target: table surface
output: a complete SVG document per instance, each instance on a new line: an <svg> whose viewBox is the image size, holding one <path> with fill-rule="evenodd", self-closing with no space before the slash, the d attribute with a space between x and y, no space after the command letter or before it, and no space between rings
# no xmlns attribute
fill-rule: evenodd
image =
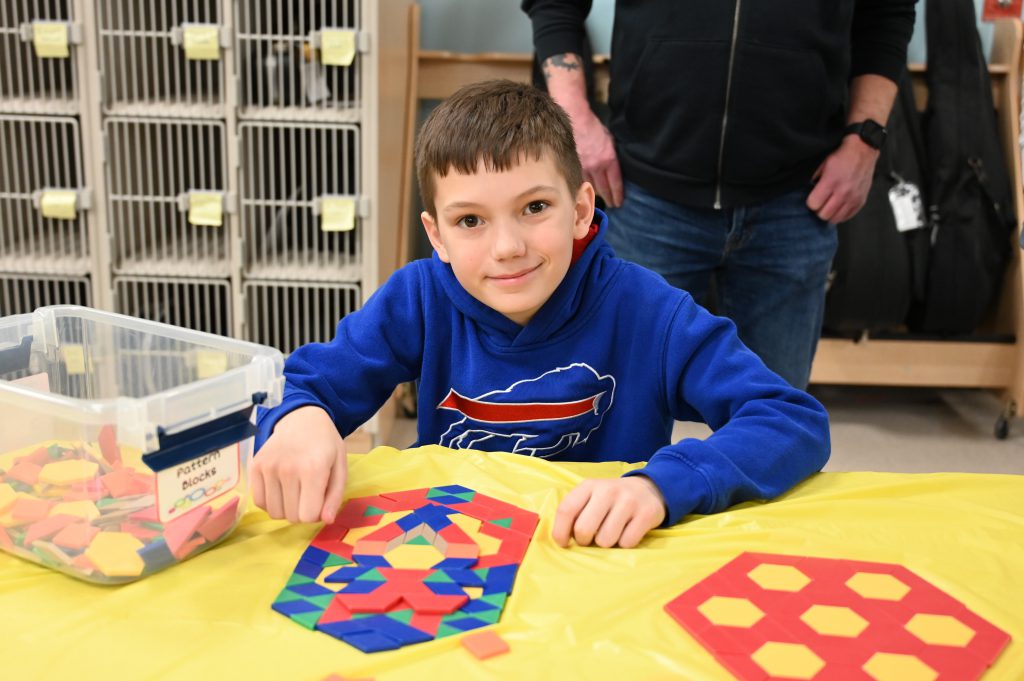
<svg viewBox="0 0 1024 681"><path fill-rule="evenodd" d="M456 483L538 513L541 519L499 624L491 627L509 643L513 652L481 662L469 654L453 636L388 652L366 654L324 634L305 629L269 608L320 525L291 525L251 507L231 536L216 548L137 582L115 587L91 585L0 552L0 677L14 679L280 679L317 681L330 674L377 679L474 678L531 678L728 679L732 676L665 612L663 605L744 551L900 563L1014 637L984 679L1024 679L1024 476L960 474L820 473L773 502L744 504L712 516L694 516L669 529L653 531L639 549L559 548L549 536L558 501L584 477L614 477L634 466L623 464L558 464L509 454L457 453L435 446L401 452L387 447L351 457L347 498Z"/></svg>

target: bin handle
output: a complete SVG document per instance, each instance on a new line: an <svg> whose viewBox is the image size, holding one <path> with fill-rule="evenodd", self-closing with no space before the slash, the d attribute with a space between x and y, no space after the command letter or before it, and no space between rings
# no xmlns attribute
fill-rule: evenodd
<svg viewBox="0 0 1024 681"><path fill-rule="evenodd" d="M252 436L256 433L256 427L249 421L254 406L246 406L240 410L174 434L168 434L164 428L158 426L157 433L160 447L157 451L142 455L142 460L150 469L157 473L166 469L228 446ZM267 392L257 392L252 395L253 405L259 405L267 400Z"/></svg>

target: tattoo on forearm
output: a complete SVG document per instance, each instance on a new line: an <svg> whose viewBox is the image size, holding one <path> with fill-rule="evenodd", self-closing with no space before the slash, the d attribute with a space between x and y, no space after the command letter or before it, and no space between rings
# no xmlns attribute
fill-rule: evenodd
<svg viewBox="0 0 1024 681"><path fill-rule="evenodd" d="M568 53L553 56L545 60L542 65L542 69L546 80L549 80L554 73L554 69L561 69L567 71L574 71L579 70L581 65L578 58L575 54Z"/></svg>

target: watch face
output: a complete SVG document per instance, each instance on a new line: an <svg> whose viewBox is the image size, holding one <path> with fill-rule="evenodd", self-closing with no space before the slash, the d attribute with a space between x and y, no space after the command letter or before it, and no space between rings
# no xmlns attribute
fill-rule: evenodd
<svg viewBox="0 0 1024 681"><path fill-rule="evenodd" d="M860 137L868 144L876 149L881 149L887 135L886 129L875 121L869 119L861 122L859 133Z"/></svg>

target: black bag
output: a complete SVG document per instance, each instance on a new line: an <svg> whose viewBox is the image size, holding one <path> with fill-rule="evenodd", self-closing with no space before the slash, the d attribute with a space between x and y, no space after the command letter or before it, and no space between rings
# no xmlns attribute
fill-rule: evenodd
<svg viewBox="0 0 1024 681"><path fill-rule="evenodd" d="M926 299L911 324L915 330L941 334L968 333L974 330L990 310L999 293L1010 251L1015 222L1013 193L998 133L990 80L975 23L975 8L973 0L928 0L926 7L929 102L923 122L930 164L928 191L933 232Z"/></svg>
<svg viewBox="0 0 1024 681"><path fill-rule="evenodd" d="M905 324L912 302L923 300L929 246L924 179L925 163L920 117L916 107L910 74L904 69L895 102L887 124L888 135L877 162L871 188L864 207L850 220L838 225L838 248L833 263L825 309L823 328L842 334L859 335L866 331L892 330ZM900 230L891 193L899 195L896 200L901 209L901 222L906 226L917 223L918 227Z"/></svg>

